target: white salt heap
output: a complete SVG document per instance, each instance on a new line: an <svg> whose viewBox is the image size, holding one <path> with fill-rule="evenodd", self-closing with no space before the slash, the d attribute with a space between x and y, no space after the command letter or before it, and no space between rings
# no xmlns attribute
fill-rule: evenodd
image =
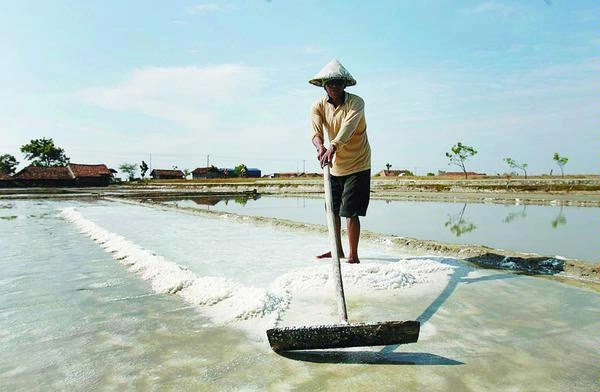
<svg viewBox="0 0 600 392"><path fill-rule="evenodd" d="M114 259L127 266L129 270L150 283L153 291L157 293L176 293L190 304L196 306L216 323L254 323L254 329L262 330L266 327L280 324L293 302L315 296L331 297L330 263L310 263L308 267L292 269L277 278L264 288L245 285L223 276L198 276L188 268L173 262L142 247L115 233L108 231L84 217L73 208L63 208L60 213L66 220L72 223L82 232L111 253ZM345 287L353 293L367 293L401 290L446 279L453 266L430 259L413 259L407 258L397 262L374 262L355 265L342 264L342 270ZM248 251L240 247L239 253ZM241 230L250 230L247 225Z"/></svg>

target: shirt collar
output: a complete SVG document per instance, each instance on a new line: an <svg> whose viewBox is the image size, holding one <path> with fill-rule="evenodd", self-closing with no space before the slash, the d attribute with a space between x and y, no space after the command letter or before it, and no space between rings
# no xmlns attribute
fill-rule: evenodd
<svg viewBox="0 0 600 392"><path fill-rule="evenodd" d="M344 92L344 97L343 101L340 105L340 106L344 104L346 101L348 97L348 94L345 90ZM333 105L331 98L327 93L327 102Z"/></svg>

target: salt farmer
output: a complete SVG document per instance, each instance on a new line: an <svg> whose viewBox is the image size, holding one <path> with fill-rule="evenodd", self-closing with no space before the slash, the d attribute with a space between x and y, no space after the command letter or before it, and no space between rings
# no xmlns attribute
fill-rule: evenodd
<svg viewBox="0 0 600 392"><path fill-rule="evenodd" d="M341 241L341 216L346 218L349 243L348 263L359 263L358 248L360 233L360 216L366 216L370 195L370 183L371 153L366 131L366 124L363 99L357 95L346 92L345 87L356 85L356 81L340 62L334 59L330 62L308 82L314 85L325 88L327 95L316 101L311 108L312 134L312 142L317 151L317 157L322 167L330 164L332 196L336 240L338 255L343 258L344 254ZM327 132L330 143L329 148L324 146L324 131ZM316 257L319 259L332 257L330 251Z"/></svg>

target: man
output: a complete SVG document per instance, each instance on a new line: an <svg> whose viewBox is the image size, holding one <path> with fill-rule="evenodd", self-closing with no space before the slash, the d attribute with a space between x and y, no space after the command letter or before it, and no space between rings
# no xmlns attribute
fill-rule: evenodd
<svg viewBox="0 0 600 392"><path fill-rule="evenodd" d="M350 74L335 58L323 68L309 83L325 88L327 95L314 103L311 109L312 131L312 142L317 150L317 158L322 166L331 165L332 199L338 255L343 258L344 254L341 242L341 216L346 218L349 243L348 263L359 263L358 248L360 233L360 223L359 216L365 216L370 199L370 182L371 154L366 132L366 124L364 112L364 102L359 96L346 92L345 88L356 84L356 80ZM327 134L330 145L327 149L324 144L324 130ZM316 257L319 259L331 257L331 251Z"/></svg>

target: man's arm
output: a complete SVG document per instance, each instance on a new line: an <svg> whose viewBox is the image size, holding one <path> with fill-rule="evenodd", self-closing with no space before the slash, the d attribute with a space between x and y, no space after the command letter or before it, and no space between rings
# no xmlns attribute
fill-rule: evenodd
<svg viewBox="0 0 600 392"><path fill-rule="evenodd" d="M323 132L323 117L318 105L314 104L311 108L312 141L312 142L316 149L317 153L317 159L320 161L321 167L331 163L335 149L330 147L329 151L324 145Z"/></svg>

